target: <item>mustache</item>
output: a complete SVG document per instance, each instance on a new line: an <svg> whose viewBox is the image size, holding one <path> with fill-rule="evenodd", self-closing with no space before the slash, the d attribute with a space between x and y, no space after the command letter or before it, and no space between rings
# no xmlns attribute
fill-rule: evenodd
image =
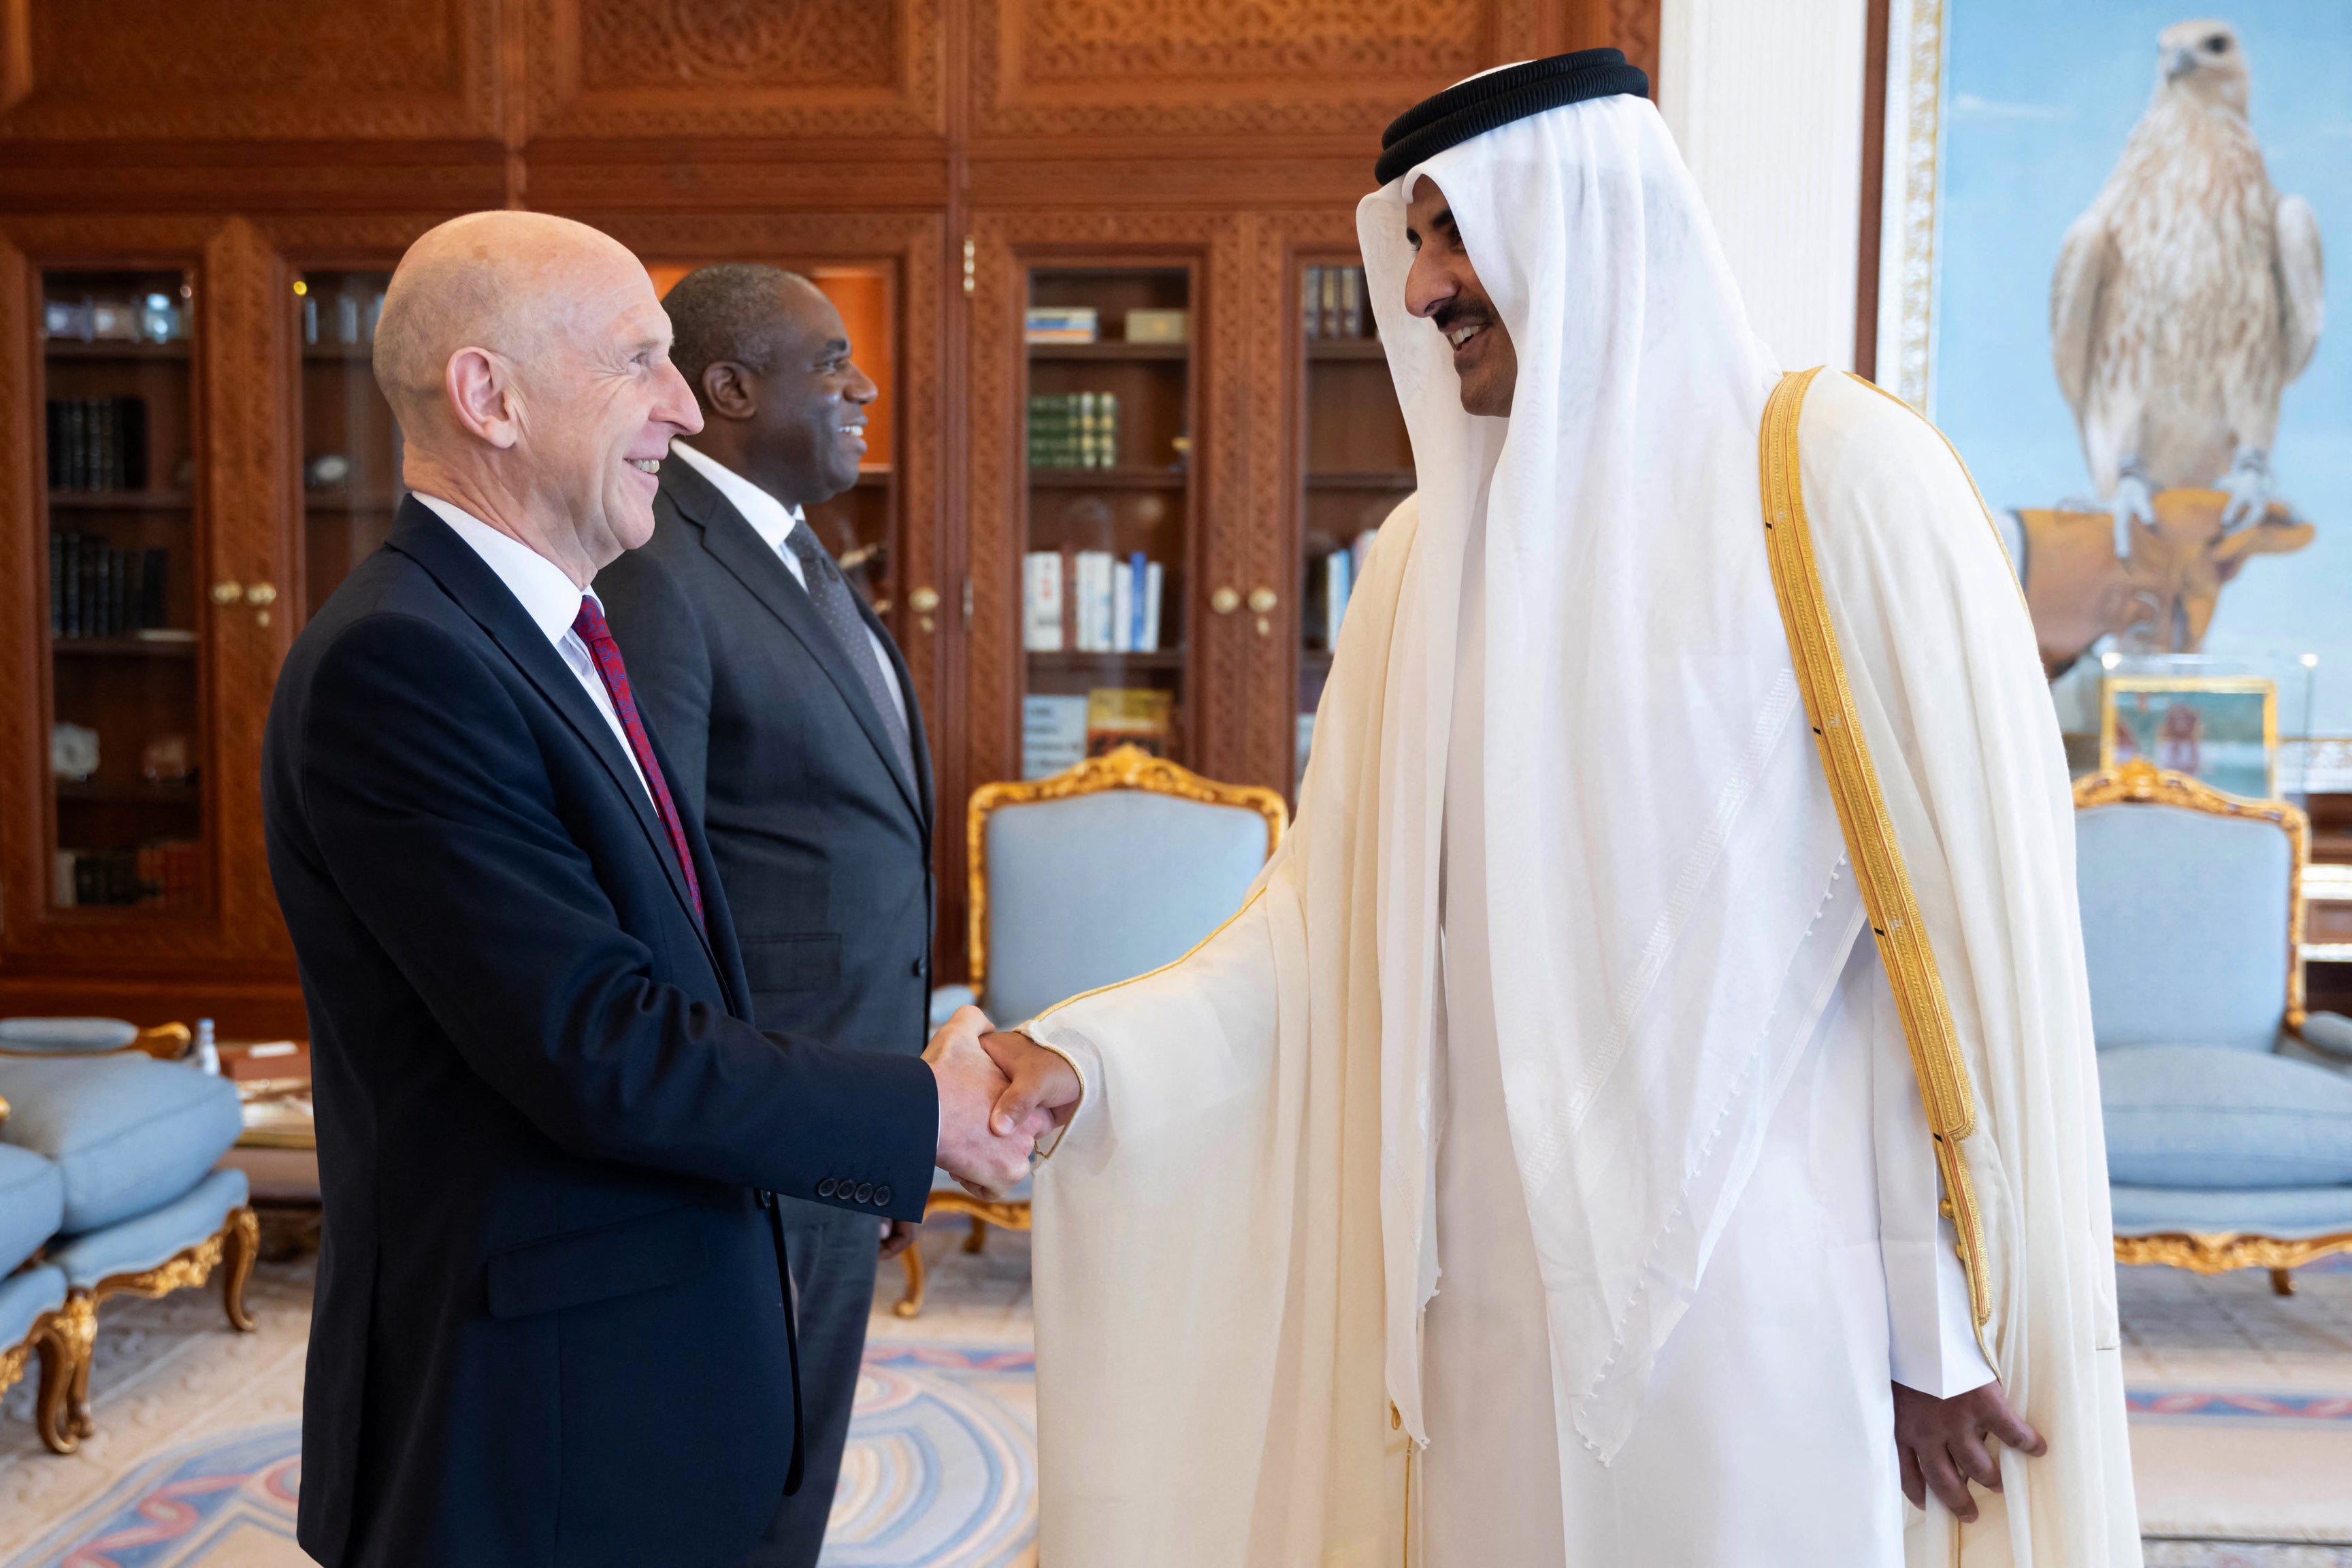
<svg viewBox="0 0 2352 1568"><path fill-rule="evenodd" d="M1490 308L1479 303L1457 300L1440 307L1430 319L1442 334L1450 333L1455 327L1463 325L1493 326L1495 318Z"/></svg>

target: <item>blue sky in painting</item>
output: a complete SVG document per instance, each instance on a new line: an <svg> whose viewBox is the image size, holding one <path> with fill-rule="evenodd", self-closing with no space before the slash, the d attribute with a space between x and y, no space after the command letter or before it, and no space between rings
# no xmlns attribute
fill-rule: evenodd
<svg viewBox="0 0 2352 1568"><path fill-rule="evenodd" d="M2090 489L2079 445L2051 365L2047 322L2050 276L2064 232L2101 189L2154 87L2157 34L2170 23L2204 14L2230 22L2243 41L2252 77L2252 118L2275 187L2310 199L2320 217L2328 260L2328 325L2313 364L2286 393L2273 465L2279 493L2319 531L2304 552L2256 560L2225 590L2206 648L2217 656L2289 665L2304 651L2320 653L2315 732L2352 735L2352 5L2344 0L2245 0L2200 12L2193 1L2095 0L2057 7L2042 0L1950 0L1937 288L1934 409L1995 507L2045 506ZM2282 729L2301 732L2300 694L2282 679Z"/></svg>

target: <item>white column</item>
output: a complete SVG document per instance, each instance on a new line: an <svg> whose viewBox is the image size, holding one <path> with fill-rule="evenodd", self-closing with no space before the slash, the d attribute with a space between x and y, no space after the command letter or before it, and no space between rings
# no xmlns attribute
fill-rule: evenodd
<svg viewBox="0 0 2352 1568"><path fill-rule="evenodd" d="M1712 213L1754 326L1788 369L1853 366L1866 16L1864 0L1663 0L1659 103Z"/></svg>

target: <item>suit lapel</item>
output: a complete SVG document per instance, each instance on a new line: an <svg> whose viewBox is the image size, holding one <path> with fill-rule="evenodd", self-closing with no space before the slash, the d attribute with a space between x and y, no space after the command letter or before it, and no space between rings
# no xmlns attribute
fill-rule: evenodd
<svg viewBox="0 0 2352 1568"><path fill-rule="evenodd" d="M902 775L887 728L857 672L843 663L862 650L845 649L819 616L806 590L793 579L778 551L772 549L730 501L687 462L664 463L660 483L680 515L698 527L705 549L732 574L798 639L826 675L866 734L908 805L927 826L929 820L925 783ZM901 680L901 692L911 691L893 654L894 672ZM908 700L910 739L920 735L911 721L914 704Z"/></svg>
<svg viewBox="0 0 2352 1568"><path fill-rule="evenodd" d="M693 921L694 909L675 849L632 761L569 667L491 568L429 509L413 498L405 499L389 545L417 562L500 647L594 754L636 818L682 909ZM701 922L694 921L715 971L724 974Z"/></svg>

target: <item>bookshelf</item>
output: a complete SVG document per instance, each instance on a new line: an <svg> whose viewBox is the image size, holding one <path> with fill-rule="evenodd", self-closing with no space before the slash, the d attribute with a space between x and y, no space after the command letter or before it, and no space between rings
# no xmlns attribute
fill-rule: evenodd
<svg viewBox="0 0 2352 1568"><path fill-rule="evenodd" d="M1301 350L1297 511L1301 557L1297 772L1303 776L1316 710L1328 676L1337 633L1371 533L1415 485L1410 439L1398 404L1357 258L1352 255L1302 255L1295 290Z"/></svg>
<svg viewBox="0 0 2352 1568"><path fill-rule="evenodd" d="M39 341L45 440L38 498L48 674L48 908L79 917L193 915L209 904L203 763L207 753L196 582L204 563L199 527L193 275L178 269L56 269L40 273Z"/></svg>
<svg viewBox="0 0 2352 1568"><path fill-rule="evenodd" d="M1021 769L1024 778L1044 777L1125 742L1186 761L1192 710L1184 606L1196 541L1194 310L1195 268L1186 264L1029 266L1022 330L1026 393L1021 639L1024 666Z"/></svg>

